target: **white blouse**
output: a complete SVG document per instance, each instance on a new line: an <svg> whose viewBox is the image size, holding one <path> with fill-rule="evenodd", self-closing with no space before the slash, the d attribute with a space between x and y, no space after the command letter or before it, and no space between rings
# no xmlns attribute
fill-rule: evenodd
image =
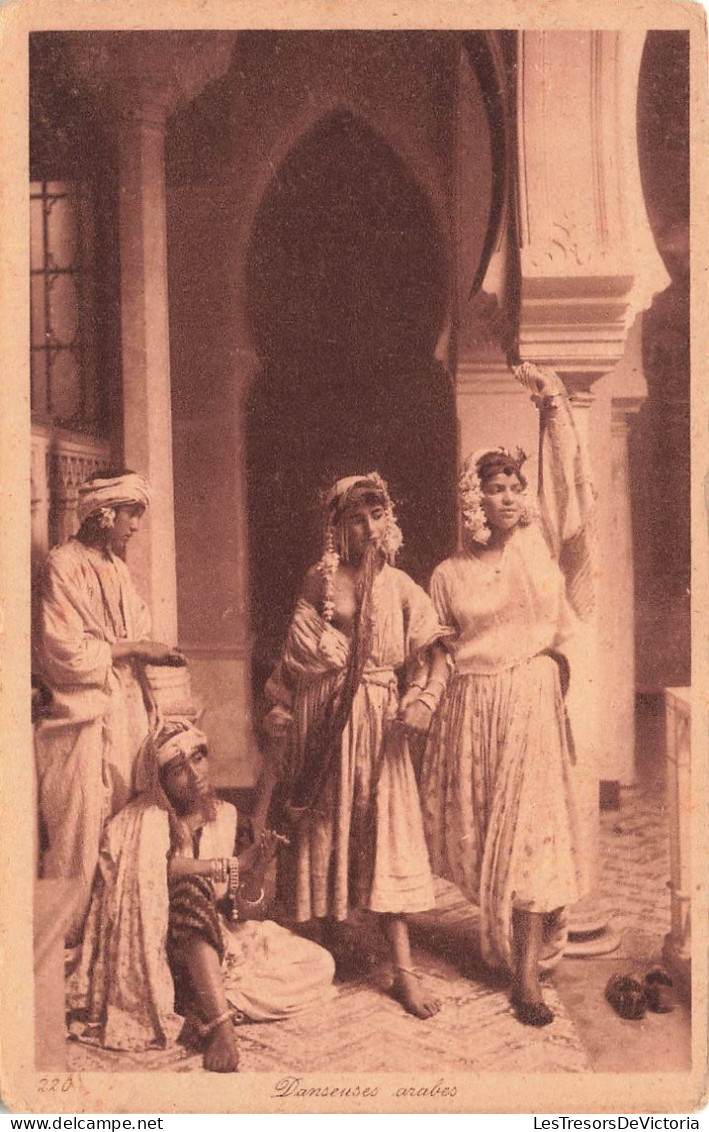
<svg viewBox="0 0 709 1132"><path fill-rule="evenodd" d="M542 463L545 478L539 500L541 517L527 527L517 527L505 546L501 559L495 564L464 551L438 565L431 578L431 594L440 622L456 630L456 640L447 643L460 674L489 674L505 670L549 648L558 648L574 632L575 614L587 618L593 608L593 569L595 496L569 406L565 398L557 408L545 412ZM558 566L561 559L565 573Z"/></svg>
<svg viewBox="0 0 709 1132"><path fill-rule="evenodd" d="M434 572L431 582L431 595L440 620L456 630L456 638L448 643L458 674L491 674L511 667L549 648L557 648L570 634L574 619L566 601L564 578L550 553L539 525L535 523L528 527L515 530L505 547L501 560L495 566L469 553L462 553L441 563Z"/></svg>

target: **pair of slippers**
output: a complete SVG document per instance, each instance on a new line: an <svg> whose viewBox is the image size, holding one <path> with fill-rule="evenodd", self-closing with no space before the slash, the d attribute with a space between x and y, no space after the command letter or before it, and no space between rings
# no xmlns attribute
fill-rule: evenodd
<svg viewBox="0 0 709 1132"><path fill-rule="evenodd" d="M617 974L611 977L605 989L606 1000L620 1017L629 1020L638 1020L643 1018L648 1010L653 1013L668 1013L673 1010L675 1003L672 977L662 968L654 967L646 974L642 982L630 975Z"/></svg>

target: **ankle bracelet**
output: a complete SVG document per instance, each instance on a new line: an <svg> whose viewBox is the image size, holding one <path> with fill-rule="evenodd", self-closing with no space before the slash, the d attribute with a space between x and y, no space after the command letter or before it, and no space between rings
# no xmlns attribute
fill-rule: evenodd
<svg viewBox="0 0 709 1132"><path fill-rule="evenodd" d="M203 1023L195 1018L195 1025L201 1038L205 1039L210 1036L213 1032L227 1020L232 1021L232 1010L228 1009L214 1019L209 1022Z"/></svg>

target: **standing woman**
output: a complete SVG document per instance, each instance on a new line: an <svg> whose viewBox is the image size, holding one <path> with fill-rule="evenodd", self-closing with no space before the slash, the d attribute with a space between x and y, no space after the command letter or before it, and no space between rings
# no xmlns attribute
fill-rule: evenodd
<svg viewBox="0 0 709 1132"><path fill-rule="evenodd" d="M456 638L449 646L455 663L441 707L430 732L423 764L421 795L433 872L452 879L470 900L480 905L482 958L491 966L512 972L512 1001L520 1022L537 1026L549 1024L554 1016L542 997L539 966L545 944L560 930L564 908L578 901L585 891L586 880L571 780L572 748L563 698L569 666L558 648L574 628L570 606L583 618L593 607L591 560L593 493L583 465L576 432L563 385L553 372L526 364L515 371L540 411L540 489L538 505L529 499L523 470L524 453L495 448L478 451L466 461L459 483L464 535L463 551L437 566L431 581L432 598L441 622L455 627Z"/></svg>
<svg viewBox="0 0 709 1132"><path fill-rule="evenodd" d="M307 573L280 661L265 691L274 705L266 718L266 731L274 739L289 735L289 750L282 769L290 813L296 822L296 920L325 919L331 941L337 924L346 920L351 906L376 912L390 947L395 973L393 992L408 1012L425 1019L437 1012L439 1004L423 990L412 970L406 915L430 909L435 900L415 778L406 736L425 735L445 682L446 656L440 641L446 634L426 593L392 563L402 540L386 485L376 472L337 481L327 497L325 551L321 561ZM408 692L400 702L396 672L405 668Z"/></svg>

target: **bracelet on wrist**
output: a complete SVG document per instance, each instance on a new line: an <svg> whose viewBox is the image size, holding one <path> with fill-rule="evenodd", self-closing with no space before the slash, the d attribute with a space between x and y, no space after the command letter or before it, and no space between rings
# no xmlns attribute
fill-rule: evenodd
<svg viewBox="0 0 709 1132"><path fill-rule="evenodd" d="M228 876L228 859L224 858L214 858L211 863L210 879L215 884L222 884L226 883Z"/></svg>
<svg viewBox="0 0 709 1132"><path fill-rule="evenodd" d="M421 703L433 713L436 711L439 703L439 699L433 692L424 691L416 700Z"/></svg>
<svg viewBox="0 0 709 1132"><path fill-rule="evenodd" d="M227 895L233 900L235 899L239 888L240 874L240 866L238 857L234 857L229 859L227 863L228 879Z"/></svg>

